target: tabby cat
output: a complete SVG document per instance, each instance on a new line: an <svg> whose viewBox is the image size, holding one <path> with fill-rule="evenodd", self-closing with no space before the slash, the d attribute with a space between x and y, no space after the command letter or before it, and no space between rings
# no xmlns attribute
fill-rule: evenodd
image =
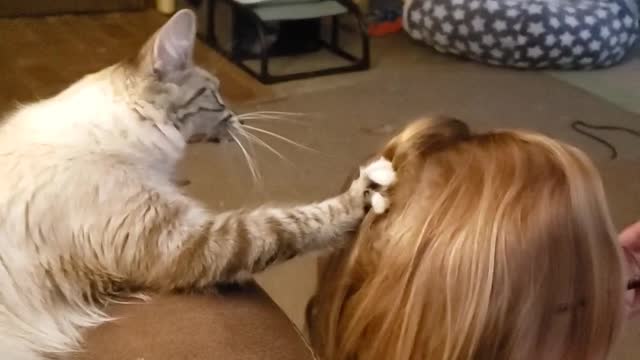
<svg viewBox="0 0 640 360"><path fill-rule="evenodd" d="M344 194L318 203L296 207L270 207L213 214L196 201L184 195L173 182L174 170L189 139L223 141L236 139L243 131L237 116L225 106L219 94L217 79L192 63L196 18L191 11L179 11L155 34L135 57L83 78L56 96L22 107L5 118L0 128L0 329L0 358L15 360L36 360L63 353L81 346L83 328L99 324L107 319L101 309L112 299L133 294L138 291L169 291L198 289L219 281L232 281L307 251L340 245L340 235L358 225L368 206L384 212L385 198L371 188L389 184L390 164L380 160L365 169ZM376 180L375 172L385 175Z"/></svg>

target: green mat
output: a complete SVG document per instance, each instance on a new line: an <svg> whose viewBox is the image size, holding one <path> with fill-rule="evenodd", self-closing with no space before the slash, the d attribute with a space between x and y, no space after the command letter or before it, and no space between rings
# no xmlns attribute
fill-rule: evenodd
<svg viewBox="0 0 640 360"><path fill-rule="evenodd" d="M552 71L548 73L554 77L593 94L623 108L624 109L634 113L640 114L640 45L637 45L625 62L617 66L608 69L591 71Z"/></svg>

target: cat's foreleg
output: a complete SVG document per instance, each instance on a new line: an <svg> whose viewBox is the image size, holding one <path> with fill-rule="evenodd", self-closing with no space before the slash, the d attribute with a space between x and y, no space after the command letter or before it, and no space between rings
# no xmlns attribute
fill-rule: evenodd
<svg viewBox="0 0 640 360"><path fill-rule="evenodd" d="M389 205L386 196L386 190L395 180L395 174L389 161L383 159L379 159L362 168L359 177L352 182L348 190L333 198L313 204L287 208L276 208L264 207L248 212L226 214L229 227L236 229L238 235L234 243L235 252L228 257L224 269L220 274L220 281L232 281L242 279L244 275L262 271L273 263L280 262L310 251L327 249L340 246L347 233L356 230L366 212L370 209L377 213L383 213Z"/></svg>
<svg viewBox="0 0 640 360"><path fill-rule="evenodd" d="M159 232L157 239L145 239L146 252L136 257L145 261L132 276L141 275L143 286L162 289L188 289L205 287L215 282L233 282L249 274L262 271L270 265L310 251L340 246L346 233L356 230L367 210L383 213L388 205L385 190L396 178L390 162L379 159L362 168L359 176L344 193L324 201L308 205L289 207L263 207L253 210L241 210L211 215L202 210L176 200L167 205L175 215L163 222L155 221L154 229L148 229L147 233Z"/></svg>

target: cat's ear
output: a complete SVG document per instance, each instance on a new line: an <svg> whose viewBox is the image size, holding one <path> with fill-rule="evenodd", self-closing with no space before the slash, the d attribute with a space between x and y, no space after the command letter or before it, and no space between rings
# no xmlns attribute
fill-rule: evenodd
<svg viewBox="0 0 640 360"><path fill-rule="evenodd" d="M185 70L192 65L193 50L195 42L196 32L196 16L193 11L185 9L179 11L169 19L167 23L157 32L143 51L147 52L147 58L149 58L153 73L162 77L166 76L174 72Z"/></svg>

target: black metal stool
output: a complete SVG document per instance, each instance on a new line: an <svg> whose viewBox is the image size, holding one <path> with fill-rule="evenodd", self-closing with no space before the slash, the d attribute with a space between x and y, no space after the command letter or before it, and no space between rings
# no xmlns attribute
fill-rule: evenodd
<svg viewBox="0 0 640 360"><path fill-rule="evenodd" d="M204 16L204 26L199 32L200 37L211 47L242 69L262 82L267 84L313 77L365 70L370 67L370 47L366 24L359 8L350 0L267 0L250 4L244 4L234 0L216 0L231 7L231 48L227 49L222 46L216 33L216 16L217 4L215 0L186 0L187 6L195 10L200 16ZM347 60L350 64L316 70L276 75L269 73L269 62L271 58L280 55L271 53L266 38L268 22L278 22L299 21L330 18L331 33L329 41L321 38L315 39L321 48L326 49L341 58ZM240 51L236 48L233 27L240 17L252 23L256 28L258 40L260 44L260 50L257 56ZM340 17L346 15L353 16L356 22L361 44L361 53L359 57L352 54L340 46ZM249 60L259 60L259 71L254 70L245 63Z"/></svg>

